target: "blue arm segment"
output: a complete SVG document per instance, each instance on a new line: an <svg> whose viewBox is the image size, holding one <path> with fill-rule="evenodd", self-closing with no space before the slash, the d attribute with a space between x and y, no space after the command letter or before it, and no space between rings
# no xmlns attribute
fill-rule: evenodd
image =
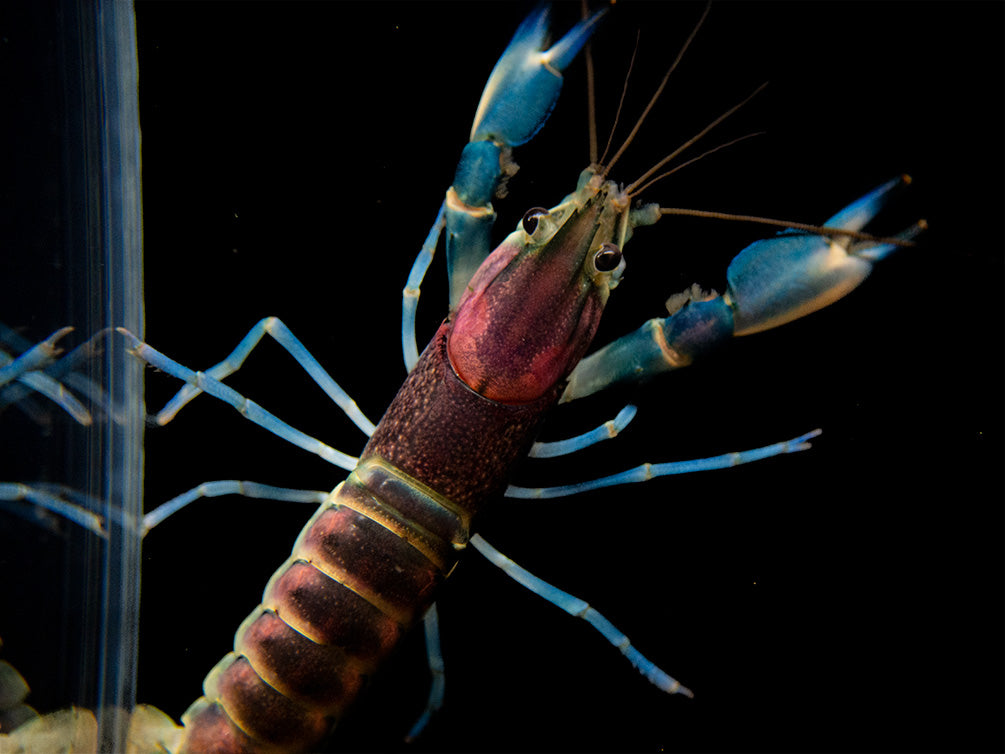
<svg viewBox="0 0 1005 754"><path fill-rule="evenodd" d="M455 310L467 285L492 248L491 234L496 218L496 214L490 200L478 204L465 202L457 194L458 185L455 177L455 184L448 190L446 202L446 252L449 286L449 307ZM470 152L483 151L487 148L499 150L492 142L468 143L463 153L457 171L465 167L465 160ZM497 159L493 176L485 175L490 198L498 181L500 163Z"/></svg>
<svg viewBox="0 0 1005 754"><path fill-rule="evenodd" d="M476 533L470 540L471 545L488 560L521 585L575 617L585 620L618 649L645 678L665 692L693 697L693 693L645 657L631 645L630 639L586 602L558 588L534 575L496 549Z"/></svg>
<svg viewBox="0 0 1005 754"><path fill-rule="evenodd" d="M505 497L529 499L543 499L563 497L612 486L649 481L658 477L726 468L753 462L778 455L808 450L811 446L809 440L822 434L819 428L793 439L754 449L724 454L707 458L654 464L647 463L613 475L570 485L540 488L528 488L511 485L505 493Z"/></svg>
<svg viewBox="0 0 1005 754"><path fill-rule="evenodd" d="M616 340L580 362L570 375L569 382L561 400L565 402L597 392L615 384L642 380L661 373L689 365L695 359L727 342L733 335L733 312L720 296L709 301L693 302L668 318L648 320L636 331Z"/></svg>
<svg viewBox="0 0 1005 754"><path fill-rule="evenodd" d="M790 322L834 303L860 285L872 270L872 265L898 247L893 243L866 239L853 242L850 236L836 234L832 237L789 229L773 237L750 244L733 259L727 271L728 288L724 295L691 291L686 297L691 299L667 318L650 320L635 332L615 341L580 362L570 376L562 402L589 395L617 383L642 380L686 365L736 336L752 334ZM826 227L857 232L878 213L895 189L909 182L907 176L887 182L835 214ZM897 235L897 241L908 241L925 227L920 224Z"/></svg>

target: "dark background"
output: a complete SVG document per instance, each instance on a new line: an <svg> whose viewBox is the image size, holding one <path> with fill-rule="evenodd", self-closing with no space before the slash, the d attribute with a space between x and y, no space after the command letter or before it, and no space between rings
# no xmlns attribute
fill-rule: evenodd
<svg viewBox="0 0 1005 754"><path fill-rule="evenodd" d="M502 502L479 522L484 537L538 575L590 602L657 663L695 691L695 700L665 696L650 686L593 630L526 592L474 554L457 570L440 602L447 680L446 706L413 748L420 750L989 751L1003 748L1002 429L1002 4L730 3L718 3L640 136L614 173L627 182L766 80L769 88L704 142L710 146L755 130L766 134L693 165L652 189L645 198L665 204L818 222L891 176L909 171L915 183L874 227L892 233L925 216L931 227L919 247L899 252L846 300L805 320L737 343L710 361L640 389L585 400L559 410L544 439L564 437L609 419L630 399L641 414L624 436L562 462L535 461L516 475L530 485L564 483L650 461L682 459L759 446L823 427L812 451L728 471L681 477L544 503ZM139 4L138 9L144 173L147 340L194 369L215 364L262 316L279 315L376 422L404 376L399 343L400 289L450 180L485 78L529 6L524 4ZM199 503L154 530L145 541L139 699L180 716L310 515L303 506L220 498ZM147 500L150 507L206 480L238 478L285 486L330 490L344 474L243 422L230 408L202 398L147 441ZM695 281L722 290L727 262L764 229L702 220L667 218L629 243L625 281L613 296L596 342L603 344L661 313L664 299ZM643 30L624 118L633 120L702 11L699 3L617 4L595 37L601 134L607 133L638 28ZM571 189L587 159L583 67L576 63L549 126L516 156L522 167L500 209L500 238L529 206L554 204ZM265 343L230 383L296 426L349 453L364 440L277 345ZM426 684L421 642L416 636L332 743L350 749L394 749L422 707ZM428 338L446 307L441 261L423 287L419 339ZM154 411L177 389L172 379L150 372L147 401ZM577 6L561 5L555 15L560 31L575 22Z"/></svg>

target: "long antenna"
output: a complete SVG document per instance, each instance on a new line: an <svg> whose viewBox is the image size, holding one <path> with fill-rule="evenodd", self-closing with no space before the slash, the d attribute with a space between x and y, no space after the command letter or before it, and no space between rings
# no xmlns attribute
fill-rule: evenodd
<svg viewBox="0 0 1005 754"><path fill-rule="evenodd" d="M598 150L596 116L596 104L594 62L592 54L592 42L587 41L584 52L585 56L587 83L588 131L589 143L589 154L590 164L596 164L598 157ZM581 0L581 14L584 21L590 16L586 0Z"/></svg>
<svg viewBox="0 0 1005 754"><path fill-rule="evenodd" d="M646 118L660 97L668 81L670 76L681 61L685 53L697 34L708 15L711 5L708 1L699 20L689 35L674 61L670 66L652 97L630 133L624 142L607 165L607 170L613 167L636 136Z"/></svg>
<svg viewBox="0 0 1005 754"><path fill-rule="evenodd" d="M663 215L689 216L734 221L747 222L805 231L818 235L833 236L843 236L878 243L909 247L916 246L909 236L928 227L926 221L921 220L908 231L909 237L882 237L863 232L846 229L815 225L750 215L746 215L682 208L661 208L658 212Z"/></svg>
<svg viewBox="0 0 1005 754"><path fill-rule="evenodd" d="M602 164L610 149L616 132L627 94L630 78L633 71L640 44L641 28L637 32L636 40L629 66L625 77L621 95L604 151L600 158L598 164Z"/></svg>

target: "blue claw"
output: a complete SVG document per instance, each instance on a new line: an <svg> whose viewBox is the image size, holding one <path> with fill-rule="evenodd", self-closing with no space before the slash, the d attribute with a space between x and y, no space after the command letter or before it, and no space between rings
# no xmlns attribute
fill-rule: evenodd
<svg viewBox="0 0 1005 754"><path fill-rule="evenodd" d="M550 6L542 3L523 22L494 68L485 86L473 123L470 141L490 140L508 146L517 146L530 140L542 126L556 103L562 84L562 73L589 38L606 9L598 11L577 24L551 48L546 50Z"/></svg>
<svg viewBox="0 0 1005 754"><path fill-rule="evenodd" d="M776 327L828 306L856 288L870 274L874 260L881 259L897 247L893 244L868 241L852 244L850 237L837 236L833 239L822 236L786 231L772 238L753 243L734 258L727 271L728 289L727 298L733 310L735 335L745 335ZM858 231L880 211L894 189L910 181L905 177L889 181L843 209L827 221L827 227Z"/></svg>

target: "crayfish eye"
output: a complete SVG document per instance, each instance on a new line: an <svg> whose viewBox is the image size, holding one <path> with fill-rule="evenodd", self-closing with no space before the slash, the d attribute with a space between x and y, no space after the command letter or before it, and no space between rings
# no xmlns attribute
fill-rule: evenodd
<svg viewBox="0 0 1005 754"><path fill-rule="evenodd" d="M610 272L616 270L622 259L622 253L618 246L612 243L608 242L603 244L594 256L593 261L595 269L599 272Z"/></svg>
<svg viewBox="0 0 1005 754"><path fill-rule="evenodd" d="M526 212L521 221L523 230L529 235L533 235L538 226L540 218L548 216L548 209L541 207L533 207Z"/></svg>

